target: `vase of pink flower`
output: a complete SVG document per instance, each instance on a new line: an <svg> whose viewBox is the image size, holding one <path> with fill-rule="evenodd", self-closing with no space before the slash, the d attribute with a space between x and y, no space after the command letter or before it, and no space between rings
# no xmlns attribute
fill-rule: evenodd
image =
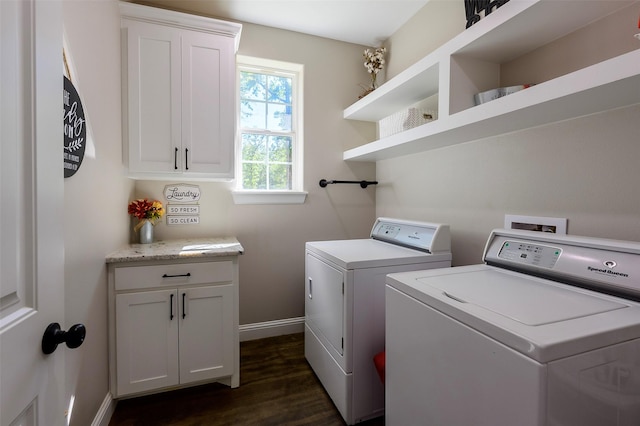
<svg viewBox="0 0 640 426"><path fill-rule="evenodd" d="M138 222L134 228L134 232L139 233L139 242L142 244L148 244L153 242L154 226L158 220L160 220L164 214L164 209L162 204L159 200L150 201L146 199L137 199L128 204L128 213L138 219Z"/></svg>

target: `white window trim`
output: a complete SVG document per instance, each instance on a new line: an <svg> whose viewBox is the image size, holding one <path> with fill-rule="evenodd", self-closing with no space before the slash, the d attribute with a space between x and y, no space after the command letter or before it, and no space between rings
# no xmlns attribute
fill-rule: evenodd
<svg viewBox="0 0 640 426"><path fill-rule="evenodd" d="M293 191L289 190L285 191L261 190L233 190L232 193L233 199L235 204L303 204L306 198L307 192L303 191Z"/></svg>
<svg viewBox="0 0 640 426"><path fill-rule="evenodd" d="M302 190L304 173L303 166L304 153L303 126L304 121L303 112L303 65L241 55L236 55L237 70L236 75L239 80L239 75L238 70L253 66L262 69L284 70L296 74L296 85L293 89L293 96L295 97L297 118L295 123L296 135L296 144L293 154L293 169L292 190L246 190L239 187L243 183L240 178L236 179L236 186L232 193L234 204L303 204L306 199L307 192ZM240 171L242 155L240 141L240 132L236 132L235 148L236 152L236 170ZM239 114L236 114L236 128L239 129ZM236 94L239 107L239 90Z"/></svg>

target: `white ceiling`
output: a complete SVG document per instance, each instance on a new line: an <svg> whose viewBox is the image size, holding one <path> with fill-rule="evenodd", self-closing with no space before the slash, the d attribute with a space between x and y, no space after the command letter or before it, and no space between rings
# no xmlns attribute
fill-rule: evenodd
<svg viewBox="0 0 640 426"><path fill-rule="evenodd" d="M129 0L134 2L214 17L263 25L369 46L378 46L390 36L430 0Z"/></svg>

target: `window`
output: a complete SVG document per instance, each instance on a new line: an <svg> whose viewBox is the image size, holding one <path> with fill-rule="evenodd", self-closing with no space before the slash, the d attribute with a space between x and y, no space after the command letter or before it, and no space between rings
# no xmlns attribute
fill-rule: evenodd
<svg viewBox="0 0 640 426"><path fill-rule="evenodd" d="M302 192L302 66L300 65L262 59L239 56L237 58L237 85L238 89L237 116L237 182L234 197L237 203L290 203L303 202L305 193Z"/></svg>

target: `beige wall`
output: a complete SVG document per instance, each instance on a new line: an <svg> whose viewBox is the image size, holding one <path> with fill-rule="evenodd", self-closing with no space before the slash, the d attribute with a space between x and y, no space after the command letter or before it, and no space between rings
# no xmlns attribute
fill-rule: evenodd
<svg viewBox="0 0 640 426"><path fill-rule="evenodd" d="M71 425L83 426L91 424L102 402L108 394L107 295L105 256L127 242L128 220L126 205L134 184L123 176L121 162L120 46L119 35L119 10L116 0L83 1L65 0L63 4L63 21L68 47L67 55L72 69L72 80L82 99L88 126L88 145L82 165L75 175L66 179L64 184L65 222L65 288L66 302L65 329L76 323L84 323L87 329L86 340L80 348L73 350L65 349L67 372L66 379L67 398L76 396L71 419Z"/></svg>
<svg viewBox="0 0 640 426"><path fill-rule="evenodd" d="M377 192L377 214L450 223L452 231L453 263L457 265L480 263L484 244L491 229L502 227L505 213L569 218L568 233L640 241L640 211L637 204L640 199L640 170L637 166L640 150L638 139L640 132L640 107L636 106L547 126L396 159L379 162L377 170L381 184Z"/></svg>
<svg viewBox="0 0 640 426"><path fill-rule="evenodd" d="M465 29L466 19L463 0L431 0L383 44L388 48L387 58L386 78L390 79L446 42Z"/></svg>
<svg viewBox="0 0 640 426"><path fill-rule="evenodd" d="M453 264L458 265L480 263L485 241L491 229L503 226L505 214L535 215L568 218L568 233L640 241L640 211L637 204L640 199L640 169L636 164L640 154L640 106L634 106L559 123L377 163L377 177L380 182L376 195L376 214L449 223L452 229ZM640 47L631 37L636 24L629 16L637 16L637 8L631 8L607 19L597 26L567 37L503 67L504 83L516 84L513 75L523 76L522 69L529 71L532 78L550 78L576 69L587 64ZM425 38L424 28L433 16L424 14L426 7L410 24L391 37L388 43L394 48L393 58L407 58L425 49L405 42L414 38ZM610 43L597 42L599 50L596 54L579 43L606 38ZM631 41L623 41L613 33L610 38L607 31L623 31ZM587 50L575 58L566 53ZM416 61L404 60L404 68Z"/></svg>
<svg viewBox="0 0 640 426"><path fill-rule="evenodd" d="M522 82L537 83L561 76L588 66L640 48L640 43L634 36L638 31L638 14L640 9L637 4L624 8L588 26L574 32L534 51L503 65L501 69L501 84L505 86L524 84Z"/></svg>
<svg viewBox="0 0 640 426"><path fill-rule="evenodd" d="M375 164L348 164L342 161L342 151L375 138L375 126L369 123L349 122L342 118L343 109L356 100L360 92L359 81L366 82L368 77L360 59L364 47L251 24L244 24L238 54L304 64L304 189L309 193L303 205L235 205L231 197L229 183L197 183L202 191L200 224L169 227L163 223L156 225L156 236L162 239L189 236L210 236L231 235L237 237L246 250L240 261L240 325L299 317L304 316L304 245L306 241L367 237L375 217L375 188L364 189L353 185L333 185L323 189L317 184L321 178L355 180L375 178ZM162 199L165 184L181 182L137 181L136 196Z"/></svg>

